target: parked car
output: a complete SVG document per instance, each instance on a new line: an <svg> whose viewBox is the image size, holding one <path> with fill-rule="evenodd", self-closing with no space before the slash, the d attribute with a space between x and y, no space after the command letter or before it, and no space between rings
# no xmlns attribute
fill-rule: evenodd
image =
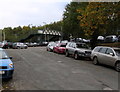
<svg viewBox="0 0 120 92"><path fill-rule="evenodd" d="M13 44L12 42L7 42L7 44L6 42L2 48L6 49L11 48L12 48Z"/></svg>
<svg viewBox="0 0 120 92"><path fill-rule="evenodd" d="M118 40L117 36L115 35L109 35L111 36L106 36L104 41L107 43L117 42Z"/></svg>
<svg viewBox="0 0 120 92"><path fill-rule="evenodd" d="M14 43L13 46L14 49L27 49L29 47L23 43L21 43L17 42L19 43Z"/></svg>
<svg viewBox="0 0 120 92"><path fill-rule="evenodd" d="M74 57L75 59L79 59L79 57L89 58L90 60L91 52L91 51L87 44L83 43L81 43L69 42L66 47L66 52L65 50L67 58L69 55L75 56Z"/></svg>
<svg viewBox="0 0 120 92"><path fill-rule="evenodd" d="M64 54L66 49L66 43L59 43L54 47L53 48L53 52L60 53Z"/></svg>
<svg viewBox="0 0 120 92"><path fill-rule="evenodd" d="M91 59L93 60L93 64L96 64L94 65L99 64L104 64L109 65L115 67L116 70L119 71L120 71L120 48L108 47L100 46L98 46L94 48L91 55Z"/></svg>
<svg viewBox="0 0 120 92"><path fill-rule="evenodd" d="M98 36L97 40L99 44L100 43L103 43L105 39L103 36Z"/></svg>
<svg viewBox="0 0 120 92"><path fill-rule="evenodd" d="M2 48L4 46L2 42L0 42L0 47Z"/></svg>
<svg viewBox="0 0 120 92"><path fill-rule="evenodd" d="M11 62L12 57L8 57L7 53L1 48L0 49L0 78L4 78L11 79L14 71L14 65L12 61Z"/></svg>
<svg viewBox="0 0 120 92"><path fill-rule="evenodd" d="M54 42L49 42L49 43L46 48L48 52L49 51L53 51L54 46L56 46L56 43Z"/></svg>

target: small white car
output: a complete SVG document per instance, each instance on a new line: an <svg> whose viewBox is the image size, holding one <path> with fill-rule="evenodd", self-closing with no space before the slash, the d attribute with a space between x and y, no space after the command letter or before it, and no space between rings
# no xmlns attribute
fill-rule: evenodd
<svg viewBox="0 0 120 92"><path fill-rule="evenodd" d="M29 47L23 43L21 43L17 42L19 43L14 43L13 48L16 49L27 49Z"/></svg>
<svg viewBox="0 0 120 92"><path fill-rule="evenodd" d="M53 49L56 45L56 43L54 42L49 42L49 43L46 48L48 52L49 51L53 51Z"/></svg>

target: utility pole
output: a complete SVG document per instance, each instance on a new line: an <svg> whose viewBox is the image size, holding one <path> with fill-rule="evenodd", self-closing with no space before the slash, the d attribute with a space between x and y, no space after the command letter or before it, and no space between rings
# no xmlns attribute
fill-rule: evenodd
<svg viewBox="0 0 120 92"><path fill-rule="evenodd" d="M44 31L46 31L46 26L46 22L43 22L45 25L44 24L45 28ZM46 32L45 33L45 43L46 41Z"/></svg>

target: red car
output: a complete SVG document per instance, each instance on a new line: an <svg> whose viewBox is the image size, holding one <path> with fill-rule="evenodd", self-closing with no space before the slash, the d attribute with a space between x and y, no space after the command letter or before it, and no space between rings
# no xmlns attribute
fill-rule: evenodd
<svg viewBox="0 0 120 92"><path fill-rule="evenodd" d="M53 48L53 52L59 53L63 53L61 54L65 53L66 45L65 43L59 43Z"/></svg>

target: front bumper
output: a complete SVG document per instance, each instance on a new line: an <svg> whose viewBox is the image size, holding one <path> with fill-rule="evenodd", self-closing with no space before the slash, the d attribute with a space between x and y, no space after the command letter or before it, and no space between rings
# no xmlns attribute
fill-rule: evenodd
<svg viewBox="0 0 120 92"><path fill-rule="evenodd" d="M77 54L80 56L78 57L90 58L91 56L91 54L81 53Z"/></svg>
<svg viewBox="0 0 120 92"><path fill-rule="evenodd" d="M14 70L2 70L6 73L2 74L0 74L0 78L4 78L2 79L7 78L11 78L13 74Z"/></svg>
<svg viewBox="0 0 120 92"><path fill-rule="evenodd" d="M58 53L64 54L65 53L65 49L58 49Z"/></svg>

